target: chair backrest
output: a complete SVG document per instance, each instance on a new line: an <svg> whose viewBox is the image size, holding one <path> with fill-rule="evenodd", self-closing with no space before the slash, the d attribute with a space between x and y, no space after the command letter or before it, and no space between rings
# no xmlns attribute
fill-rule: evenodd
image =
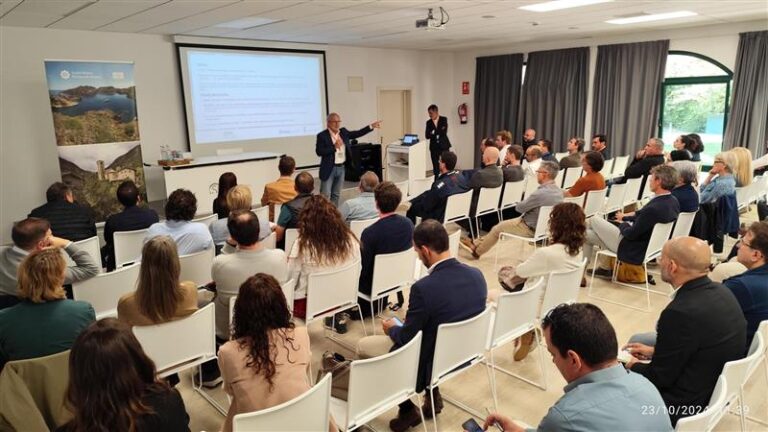
<svg viewBox="0 0 768 432"><path fill-rule="evenodd" d="M101 273L102 269L102 263L100 246L98 236L95 236L82 240L72 243L80 249L88 253L95 262ZM68 266L72 266L76 264L73 262L67 253L63 253Z"/></svg>
<svg viewBox="0 0 768 432"><path fill-rule="evenodd" d="M372 225L380 219L377 218L371 218L373 219L359 220L352 220L350 223L350 229L359 240L363 231L368 227Z"/></svg>
<svg viewBox="0 0 768 432"><path fill-rule="evenodd" d="M268 206L263 206L253 209L253 211L256 215L259 221L265 220L269 220L269 206L267 205Z"/></svg>
<svg viewBox="0 0 768 432"><path fill-rule="evenodd" d="M603 211L604 213L608 213L616 211L621 209L624 200L624 196L626 191L626 184L613 184L610 189L610 193L607 198Z"/></svg>
<svg viewBox="0 0 768 432"><path fill-rule="evenodd" d="M582 195L584 194L574 197L565 197L563 198L563 202L576 204L580 207L584 207L584 203L585 195Z"/></svg>
<svg viewBox="0 0 768 432"><path fill-rule="evenodd" d="M724 364L721 374L725 377L727 382L726 391L726 401L729 402L739 395L743 386L747 384L749 376L749 372L754 370L754 365L761 362L765 347L762 334L756 332L754 336L754 340L746 357L741 359L728 362ZM742 405L746 402L741 401Z"/></svg>
<svg viewBox="0 0 768 432"><path fill-rule="evenodd" d="M722 373L719 377L709 403L704 411L697 414L679 419L675 428L675 432L710 432L715 428L727 410L727 391L728 384L727 379Z"/></svg>
<svg viewBox="0 0 768 432"><path fill-rule="evenodd" d="M564 181L562 187L563 189L567 189L572 187L575 183L582 175L583 168L579 167L572 167L566 169Z"/></svg>
<svg viewBox="0 0 768 432"><path fill-rule="evenodd" d="M160 376L166 376L170 374L202 363L216 357L214 304L210 303L189 316L181 319L160 324L145 326L133 326L133 332L141 344L144 351L155 363Z"/></svg>
<svg viewBox="0 0 768 432"><path fill-rule="evenodd" d="M760 323L756 332L762 335L763 352L764 360L768 363L768 320L764 320L760 322ZM753 352L757 350L754 346L758 343L755 336L753 339L749 352ZM759 364L759 363L753 365L750 369L747 375L748 377L752 375Z"/></svg>
<svg viewBox="0 0 768 432"><path fill-rule="evenodd" d="M569 304L577 301L580 289L580 283L582 279L587 262L585 257L580 266L574 269L550 273L549 275L539 316L544 316L552 309L561 304L565 303Z"/></svg>
<svg viewBox="0 0 768 432"><path fill-rule="evenodd" d="M360 268L360 261L358 260L343 267L324 272L310 273L308 279L306 313L306 320L307 324L314 320L328 316L357 304L358 287Z"/></svg>
<svg viewBox="0 0 768 432"><path fill-rule="evenodd" d="M495 348L502 345L534 328L536 323L538 305L544 286L544 278L540 278L533 285L520 291L501 294L496 301L496 309L493 320L491 335L487 349Z"/></svg>
<svg viewBox="0 0 768 432"><path fill-rule="evenodd" d="M202 286L207 284L212 281L211 273L211 269L215 254L215 249L211 247L207 249L193 254L183 255L179 257L180 263L180 281L192 281L198 286Z"/></svg>
<svg viewBox="0 0 768 432"><path fill-rule="evenodd" d="M697 212L681 212L678 217L675 223L673 231L671 235L672 238L680 237L689 235L693 225Z"/></svg>
<svg viewBox="0 0 768 432"><path fill-rule="evenodd" d="M371 293L371 297L375 298L381 294L398 287L401 287L409 284L413 281L414 269L417 257L413 248L409 248L401 252L386 254L379 254L375 256Z"/></svg>
<svg viewBox="0 0 768 432"><path fill-rule="evenodd" d="M478 202L477 200L476 215L486 214L485 213L497 211L503 187L501 185L494 188L480 188Z"/></svg>
<svg viewBox="0 0 768 432"><path fill-rule="evenodd" d="M642 185L643 179L642 177L638 178L633 178L627 179L626 184L626 189L624 194L623 205L625 206L633 204L637 202L638 200Z"/></svg>
<svg viewBox="0 0 768 432"><path fill-rule="evenodd" d="M469 191L449 196L447 200L444 219L444 223L469 217L471 202L473 191L469 189Z"/></svg>
<svg viewBox="0 0 768 432"><path fill-rule="evenodd" d="M655 258L660 255L664 243L669 239L672 232L674 221L662 224L658 222L654 227L649 240L645 255L645 262Z"/></svg>
<svg viewBox="0 0 768 432"><path fill-rule="evenodd" d="M116 267L120 267L126 263L134 262L140 259L144 241L148 230L146 229L117 232L114 233L114 255Z"/></svg>
<svg viewBox="0 0 768 432"><path fill-rule="evenodd" d="M549 229L549 225L548 223L553 206L540 206L539 211L537 222L534 234L534 240L537 241L544 239L547 237Z"/></svg>
<svg viewBox="0 0 768 432"><path fill-rule="evenodd" d="M411 179L409 184L408 191L408 195L403 196L413 197L417 196L426 191L430 189L432 184L434 183L434 176L430 176L423 179Z"/></svg>
<svg viewBox="0 0 768 432"><path fill-rule="evenodd" d="M233 417L233 432L278 432L301 431L321 431L328 430L330 421L331 385L331 376L329 372L309 390L300 396L279 405L255 412L238 414Z"/></svg>
<svg viewBox="0 0 768 432"><path fill-rule="evenodd" d="M293 245L299 237L299 230L295 228L287 228L284 233L285 247L285 251L288 256L292 249Z"/></svg>
<svg viewBox="0 0 768 432"><path fill-rule="evenodd" d="M604 165L600 172L601 175L607 180L611 178L612 178L614 159L609 159L604 161Z"/></svg>
<svg viewBox="0 0 768 432"><path fill-rule="evenodd" d="M557 174L555 179L554 182L556 186L562 188L564 180L566 169L560 169Z"/></svg>
<svg viewBox="0 0 768 432"><path fill-rule="evenodd" d="M395 182L394 184L401 192L402 197L404 198L408 196L409 189L408 187L409 181L407 180L403 180L405 181Z"/></svg>
<svg viewBox="0 0 768 432"><path fill-rule="evenodd" d="M559 161L569 155L569 152L557 152L559 153L555 153L555 158Z"/></svg>
<svg viewBox="0 0 768 432"><path fill-rule="evenodd" d="M262 245L267 249L275 249L276 247L276 234L273 230L273 232L271 232L269 236L268 236L262 240L261 241Z"/></svg>
<svg viewBox="0 0 768 432"><path fill-rule="evenodd" d="M649 174L645 179L645 183L643 187L642 199L651 198L654 194L651 189L651 185L650 176Z"/></svg>
<svg viewBox="0 0 768 432"><path fill-rule="evenodd" d="M348 430L361 426L390 408L414 394L416 387L422 335L420 330L406 345L392 352L373 358L353 361L350 366L347 411L347 424L344 430Z"/></svg>
<svg viewBox="0 0 768 432"><path fill-rule="evenodd" d="M586 217L589 218L602 211L604 206L607 192L607 187L599 190L592 190L587 192L585 201L584 206L584 212Z"/></svg>
<svg viewBox="0 0 768 432"><path fill-rule="evenodd" d="M534 176L530 176L526 175L526 181L524 194L524 198L527 199L532 193L538 189L539 185L539 184L536 177Z"/></svg>
<svg viewBox="0 0 768 432"><path fill-rule="evenodd" d="M108 317L116 317L118 301L125 294L135 291L140 269L140 264L136 263L129 266L123 267L112 272L100 274L90 279L78 282L72 283L73 297L76 300L85 301L91 304L94 309L97 319Z"/></svg>
<svg viewBox="0 0 768 432"><path fill-rule="evenodd" d="M515 182L506 182L504 186L503 194L501 200L499 208L504 209L513 206L522 200L523 195L525 187L525 179Z"/></svg>
<svg viewBox="0 0 768 432"><path fill-rule="evenodd" d="M461 230L457 230L450 234L449 235L449 250L452 258L458 257L459 247L461 234Z"/></svg>
<svg viewBox="0 0 768 432"><path fill-rule="evenodd" d="M276 223L281 211L282 205L283 204L277 203L272 205L274 209L273 216L273 220L270 220L270 222L272 222Z"/></svg>
<svg viewBox="0 0 768 432"><path fill-rule="evenodd" d="M612 176L614 177L619 176L623 176L628 164L629 160L629 156L619 156L614 159L614 163L612 171Z"/></svg>
<svg viewBox="0 0 768 432"><path fill-rule="evenodd" d="M210 215L198 218L192 220L192 222L196 222L203 223L208 227L215 221L219 219L217 214L212 214Z"/></svg>
<svg viewBox="0 0 768 432"><path fill-rule="evenodd" d="M484 311L473 317L466 320L452 323L439 324L436 340L430 384L436 385L451 371L468 362L474 363L484 357L485 350L490 329L491 307L487 307Z"/></svg>

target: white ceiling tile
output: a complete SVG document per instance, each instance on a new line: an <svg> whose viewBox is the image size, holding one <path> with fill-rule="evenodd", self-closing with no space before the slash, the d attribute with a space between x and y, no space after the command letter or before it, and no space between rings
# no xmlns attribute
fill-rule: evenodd
<svg viewBox="0 0 768 432"><path fill-rule="evenodd" d="M98 30L104 31L125 32L139 32L163 24L220 8L236 2L232 0L174 0L151 9L116 21L112 23L99 27Z"/></svg>
<svg viewBox="0 0 768 432"><path fill-rule="evenodd" d="M94 3L62 19L50 26L52 28L73 29L92 30L125 17L162 5L171 0L101 0L96 3Z"/></svg>
<svg viewBox="0 0 768 432"><path fill-rule="evenodd" d="M24 0L3 0L1 1L0 2L0 17L1 17L13 9L23 1Z"/></svg>
<svg viewBox="0 0 768 432"><path fill-rule="evenodd" d="M145 30L145 32L164 34L191 34L191 32L224 23L248 17L265 17L265 13L270 11L282 9L302 2L296 1L249 1L245 0L199 14L180 19L153 27ZM217 30L211 30L219 34L224 34L232 32L231 28L222 33Z"/></svg>

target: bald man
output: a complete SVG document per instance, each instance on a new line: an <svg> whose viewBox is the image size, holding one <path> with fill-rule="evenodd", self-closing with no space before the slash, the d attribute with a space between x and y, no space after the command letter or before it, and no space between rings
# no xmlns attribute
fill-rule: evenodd
<svg viewBox="0 0 768 432"><path fill-rule="evenodd" d="M673 427L680 418L703 412L708 403L724 363L744 357L746 340L746 320L735 296L723 285L713 282L707 277L710 261L710 249L706 242L692 237L678 237L665 242L659 261L662 280L670 284L675 291L672 300L662 312L658 321L656 333L634 335L624 348L633 356L626 364L632 371L642 374L656 386L664 399ZM650 360L650 363L639 363L638 360Z"/></svg>
<svg viewBox="0 0 768 432"><path fill-rule="evenodd" d="M501 167L496 164L500 156L500 150L496 147L487 147L484 151L482 159L483 161L483 168L474 172L469 179L469 187L473 189L473 194L470 209L470 220L474 228L474 216L476 213L477 204L481 188L495 188L501 186L503 182L503 173ZM469 226L465 224L459 224L466 229Z"/></svg>
<svg viewBox="0 0 768 432"><path fill-rule="evenodd" d="M360 196L347 200L340 206L339 210L344 220L348 223L353 220L364 220L378 218L378 213L374 198L374 190L379 183L379 178L373 171L367 171L361 176L358 188L360 193Z"/></svg>

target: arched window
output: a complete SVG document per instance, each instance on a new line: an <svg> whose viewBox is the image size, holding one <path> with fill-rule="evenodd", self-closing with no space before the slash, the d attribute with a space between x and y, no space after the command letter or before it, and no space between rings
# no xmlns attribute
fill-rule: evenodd
<svg viewBox="0 0 768 432"><path fill-rule="evenodd" d="M696 53L681 51L670 51L667 60L662 92L659 126L659 134L665 143L666 151L673 151L673 143L679 135L696 133L701 136L705 149L701 156L704 165L711 165L715 154L721 151L724 133L727 122L728 107L733 73L729 69L713 59Z"/></svg>

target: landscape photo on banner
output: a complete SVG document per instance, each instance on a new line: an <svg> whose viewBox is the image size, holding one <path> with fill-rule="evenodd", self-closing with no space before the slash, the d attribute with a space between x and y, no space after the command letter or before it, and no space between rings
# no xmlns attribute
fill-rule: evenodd
<svg viewBox="0 0 768 432"><path fill-rule="evenodd" d="M131 180L135 182L145 203L146 191L141 151L134 78L134 64L129 62L69 61L45 60L45 68L62 180L71 187L77 202L90 207L93 211L97 221L103 221L108 216L122 210L116 199L116 190L122 181Z"/></svg>

